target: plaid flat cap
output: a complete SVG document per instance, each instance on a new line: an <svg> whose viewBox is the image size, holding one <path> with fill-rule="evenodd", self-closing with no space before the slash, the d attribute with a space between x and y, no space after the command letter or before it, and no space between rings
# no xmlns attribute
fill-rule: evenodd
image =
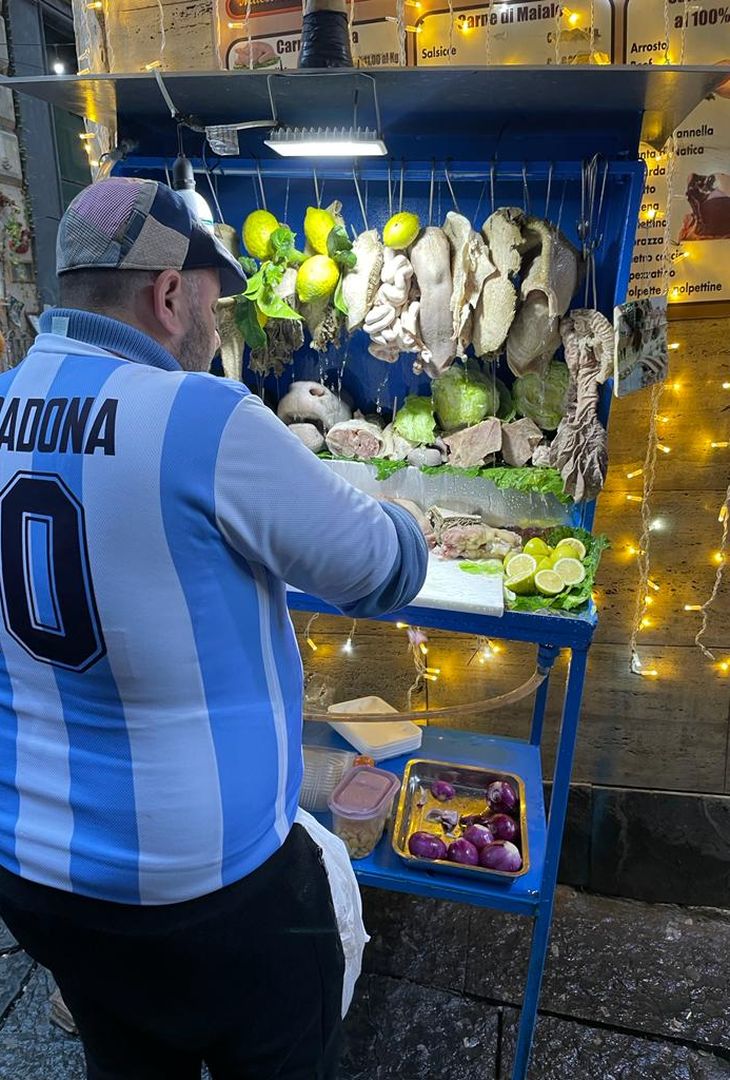
<svg viewBox="0 0 730 1080"><path fill-rule="evenodd" d="M96 183L85 189L72 201L61 219L57 241L57 274L83 269L119 269L159 271L174 269L181 271L208 268L219 269L222 297L236 295L245 289L246 278L241 266L217 238L195 218L186 202L165 184L150 180L114 177Z"/></svg>

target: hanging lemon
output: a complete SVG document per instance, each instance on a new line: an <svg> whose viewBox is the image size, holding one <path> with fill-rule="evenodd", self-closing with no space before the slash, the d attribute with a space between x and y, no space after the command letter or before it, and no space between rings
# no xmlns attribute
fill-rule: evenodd
<svg viewBox="0 0 730 1080"><path fill-rule="evenodd" d="M273 214L265 210L257 210L248 215L243 224L242 235L245 248L251 257L261 260L265 260L271 256L270 242L271 236L280 225Z"/></svg>
<svg viewBox="0 0 730 1080"><path fill-rule="evenodd" d="M306 211L304 223L304 229L305 237L311 249L321 255L327 255L327 241L330 233L336 224L334 217L326 210L310 207Z"/></svg>
<svg viewBox="0 0 730 1080"><path fill-rule="evenodd" d="M303 303L329 299L336 287L340 276L339 268L333 260L327 256L319 254L306 260L298 269L296 286L298 299Z"/></svg>
<svg viewBox="0 0 730 1080"><path fill-rule="evenodd" d="M410 246L415 240L420 230L420 220L416 214L409 212L401 212L392 216L386 224L383 231L383 241L385 246L397 250L402 250Z"/></svg>

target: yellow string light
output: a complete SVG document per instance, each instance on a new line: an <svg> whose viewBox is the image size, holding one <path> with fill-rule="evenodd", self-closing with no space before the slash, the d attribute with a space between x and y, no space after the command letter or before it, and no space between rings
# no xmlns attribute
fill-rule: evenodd
<svg viewBox="0 0 730 1080"><path fill-rule="evenodd" d="M719 671L723 674L728 674L730 671L730 662L726 660L727 661L722 661L718 663L717 667Z"/></svg>
<svg viewBox="0 0 730 1080"><path fill-rule="evenodd" d="M428 655L428 648L424 643L420 643L419 648L421 652L424 656Z"/></svg>
<svg viewBox="0 0 730 1080"><path fill-rule="evenodd" d="M93 10L99 11L103 10L103 4L102 0L91 0L93 1L86 4L86 10L92 11Z"/></svg>
<svg viewBox="0 0 730 1080"><path fill-rule="evenodd" d="M702 610L702 605L698 604L685 604L682 609L687 612L694 612Z"/></svg>
<svg viewBox="0 0 730 1080"><path fill-rule="evenodd" d="M680 343L678 342L668 343L668 349L674 351L678 350L680 347Z"/></svg>
<svg viewBox="0 0 730 1080"><path fill-rule="evenodd" d="M730 441L714 441L709 444L712 449L722 449L730 447Z"/></svg>
<svg viewBox="0 0 730 1080"><path fill-rule="evenodd" d="M642 467L627 473L626 478L630 480L642 475L644 471Z"/></svg>
<svg viewBox="0 0 730 1080"><path fill-rule="evenodd" d="M641 496L632 495L628 493L625 497L626 501L635 502L641 503L643 501Z"/></svg>
<svg viewBox="0 0 730 1080"><path fill-rule="evenodd" d="M654 207L649 207L645 212L645 218L651 221L657 217L657 209Z"/></svg>
<svg viewBox="0 0 730 1080"><path fill-rule="evenodd" d="M726 381L722 383L722 389L726 390L730 390L730 381Z"/></svg>
<svg viewBox="0 0 730 1080"><path fill-rule="evenodd" d="M645 597L644 602L646 606L651 606L654 602L654 598L649 594L648 593Z"/></svg>
<svg viewBox="0 0 730 1080"><path fill-rule="evenodd" d="M724 563L724 553L719 551L712 554L712 560L715 564L719 565Z"/></svg>
<svg viewBox="0 0 730 1080"><path fill-rule="evenodd" d="M656 592L660 591L660 585L654 580L650 578L647 583L650 588Z"/></svg>
<svg viewBox="0 0 730 1080"><path fill-rule="evenodd" d="M145 71L149 72L153 70L161 68L162 64L161 60L157 59L148 63L144 65Z"/></svg>
<svg viewBox="0 0 730 1080"><path fill-rule="evenodd" d="M665 444L657 443L657 449L666 455L671 453L671 448Z"/></svg>
<svg viewBox="0 0 730 1080"><path fill-rule="evenodd" d="M640 629L645 629L651 627L653 624L651 619L644 615L641 620L639 626Z"/></svg>

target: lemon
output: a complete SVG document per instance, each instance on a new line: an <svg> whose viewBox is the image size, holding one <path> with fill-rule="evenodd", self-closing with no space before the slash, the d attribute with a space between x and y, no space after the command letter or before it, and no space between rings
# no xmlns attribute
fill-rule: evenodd
<svg viewBox="0 0 730 1080"><path fill-rule="evenodd" d="M513 555L505 565L506 572L509 579L520 579L528 575L534 575L537 569L537 561L533 556L528 553Z"/></svg>
<svg viewBox="0 0 730 1080"><path fill-rule="evenodd" d="M243 223L242 235L245 248L251 257L261 260L267 259L271 255L270 244L271 235L280 225L273 214L265 210L258 210L249 214Z"/></svg>
<svg viewBox="0 0 730 1080"><path fill-rule="evenodd" d="M383 241L386 246L393 249L400 250L407 248L414 242L420 230L420 220L416 214L408 212L400 212L390 217L383 230Z"/></svg>
<svg viewBox="0 0 730 1080"><path fill-rule="evenodd" d="M545 541L538 537L533 537L524 545L524 552L533 556L539 559L552 555L552 550Z"/></svg>
<svg viewBox="0 0 730 1080"><path fill-rule="evenodd" d="M508 570L509 563L521 553L517 552L510 552L504 557L503 562L503 566L506 573Z"/></svg>
<svg viewBox="0 0 730 1080"><path fill-rule="evenodd" d="M585 559L586 555L586 550L585 545L578 539L573 537L569 537L559 541L555 549L555 554L556 558L570 557L581 560Z"/></svg>
<svg viewBox="0 0 730 1080"><path fill-rule="evenodd" d="M549 569L538 571L534 579L536 590L542 595L549 597L557 596L564 591L565 585L559 574L553 570Z"/></svg>
<svg viewBox="0 0 730 1080"><path fill-rule="evenodd" d="M556 574L560 577L566 586L575 586L580 584L584 581L586 574L584 567L578 559L571 557L562 557L555 562L553 569Z"/></svg>
<svg viewBox="0 0 730 1080"><path fill-rule="evenodd" d="M538 560L537 569L538 571L551 570L553 569L553 560L551 556L547 556L543 558Z"/></svg>
<svg viewBox="0 0 730 1080"><path fill-rule="evenodd" d="M321 255L327 255L327 242L329 235L336 223L334 217L326 210L312 207L308 207L305 214L304 227L305 238L313 251Z"/></svg>
<svg viewBox="0 0 730 1080"><path fill-rule="evenodd" d="M308 258L300 267L297 274L296 289L299 300L304 303L308 303L318 300L327 300L335 290L339 279L339 270L335 262L327 256L319 254Z"/></svg>

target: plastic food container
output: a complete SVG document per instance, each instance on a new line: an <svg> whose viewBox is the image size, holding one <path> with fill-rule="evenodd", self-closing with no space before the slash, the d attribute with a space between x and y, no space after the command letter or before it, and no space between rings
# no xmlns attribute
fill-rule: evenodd
<svg viewBox="0 0 730 1080"><path fill-rule="evenodd" d="M299 805L305 810L311 812L322 812L327 810L331 796L343 777L351 768L355 761L355 753L322 747L305 745L303 749L304 771Z"/></svg>
<svg viewBox="0 0 730 1080"><path fill-rule="evenodd" d="M346 773L328 803L333 816L333 830L344 842L352 859L364 858L374 849L381 837L392 808L394 799L401 786L400 778L394 774L384 770L367 766L359 766Z"/></svg>
<svg viewBox="0 0 730 1080"><path fill-rule="evenodd" d="M360 754L370 757L377 763L390 758L410 753L420 748L422 741L422 729L412 722L396 720L389 722L358 722L354 719L350 721L330 721L330 726L342 737L358 750ZM333 714L391 713L397 718L398 712L380 697L371 696L331 705L327 711Z"/></svg>

